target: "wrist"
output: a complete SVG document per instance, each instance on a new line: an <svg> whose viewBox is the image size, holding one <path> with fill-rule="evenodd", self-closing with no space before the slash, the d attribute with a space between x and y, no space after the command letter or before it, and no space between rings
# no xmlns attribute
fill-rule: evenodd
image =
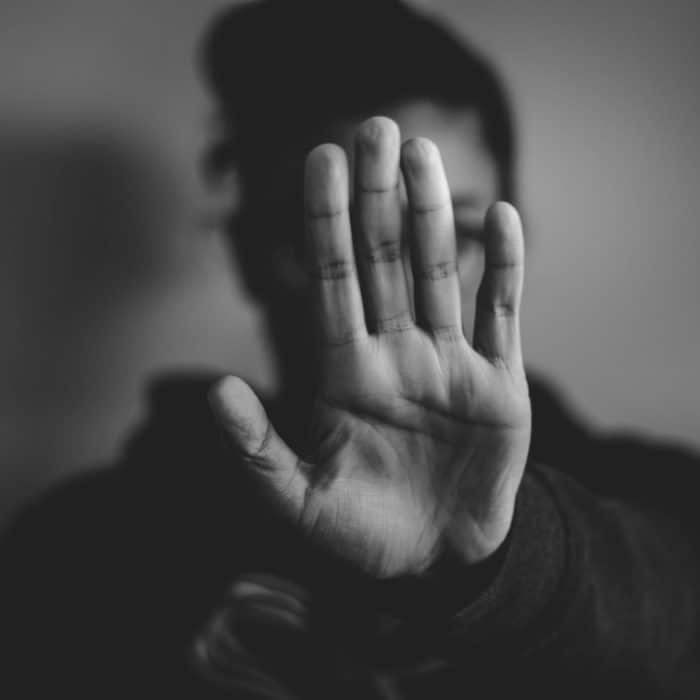
<svg viewBox="0 0 700 700"><path fill-rule="evenodd" d="M443 534L443 546L442 551L466 566L477 565L490 557L499 550L509 535L515 514L515 504L525 468L525 458L511 455L506 464L493 471L501 475L471 488L469 493L462 498L458 506L453 512L450 520Z"/></svg>
<svg viewBox="0 0 700 700"><path fill-rule="evenodd" d="M483 522L478 522L470 516L455 520L446 534L444 546L438 558L443 560L448 559L461 568L476 567L490 559L502 546L508 537L513 518L513 505L502 509L496 517Z"/></svg>
<svg viewBox="0 0 700 700"><path fill-rule="evenodd" d="M448 619L480 597L490 586L500 571L509 546L509 538L507 534L495 549L478 561L467 561L462 554L452 547L444 547L430 567L419 575L386 580L375 583L381 608L398 617L433 624Z"/></svg>

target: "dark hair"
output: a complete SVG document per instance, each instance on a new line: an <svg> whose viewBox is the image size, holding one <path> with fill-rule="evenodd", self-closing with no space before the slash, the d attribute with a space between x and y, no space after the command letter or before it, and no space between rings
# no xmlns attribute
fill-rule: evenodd
<svg viewBox="0 0 700 700"><path fill-rule="evenodd" d="M225 128L223 144L215 151L217 162L234 161L241 176L245 206L260 213L280 206L269 199L281 196L270 192L269 172L290 165L300 167L305 151L316 144L331 124L346 117L366 117L395 104L415 98L430 99L445 105L474 108L481 118L485 140L498 165L502 198L514 199L514 133L508 101L500 81L489 64L444 27L396 0L267 0L229 8L213 22L203 42L202 60L205 76L216 97ZM243 241L244 230L237 237L238 244L255 245L254 241Z"/></svg>

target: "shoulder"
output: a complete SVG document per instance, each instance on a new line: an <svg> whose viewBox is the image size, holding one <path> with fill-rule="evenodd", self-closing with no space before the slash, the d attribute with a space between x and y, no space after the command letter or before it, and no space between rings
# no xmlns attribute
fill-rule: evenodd
<svg viewBox="0 0 700 700"><path fill-rule="evenodd" d="M590 426L552 384L536 374L528 374L533 414L533 427L530 460L544 463L566 474L601 496L642 502L682 516L695 511L690 496L694 491L692 487L700 470L700 455L687 446L652 438L642 433L631 431L603 431Z"/></svg>
<svg viewBox="0 0 700 700"><path fill-rule="evenodd" d="M211 448L212 436L216 439L216 428L207 408L207 393L217 377L203 374L170 374L157 377L145 387L147 410L145 419L133 430L115 462L106 467L95 465L79 470L36 496L24 507L6 530L5 539L17 537L17 533L36 534L43 522L47 531L63 530L69 522L77 529L87 522L101 522L109 515L110 503L134 499L145 485L167 471L170 475L177 474L177 465L182 465L188 454L196 453L204 458L203 450L214 456L218 451ZM139 488L133 488L138 475Z"/></svg>
<svg viewBox="0 0 700 700"><path fill-rule="evenodd" d="M84 584L109 588L117 582L126 585L137 568L143 581L166 577L185 562L211 551L208 544L220 541L219 533L234 527L241 488L231 454L227 450L208 407L207 393L217 377L210 374L158 376L147 388L148 408L146 420L134 430L118 459L110 467L87 469L58 484L26 505L6 529L0 541L0 559L6 572L11 567L19 587L30 581L45 581L48 576L55 587L63 579L74 592Z"/></svg>
<svg viewBox="0 0 700 700"><path fill-rule="evenodd" d="M589 449L595 438L593 433L581 415L564 396L562 392L549 380L537 373L528 370L528 381L532 411L531 459L556 465L566 456L569 460L573 452Z"/></svg>
<svg viewBox="0 0 700 700"><path fill-rule="evenodd" d="M127 676L143 656L180 659L194 628L206 618L232 576L248 563L265 531L264 523L251 538L259 520L234 459L226 448L208 407L208 391L217 377L207 374L161 376L148 386L148 417L134 432L118 461L108 469L90 470L65 481L27 506L6 530L0 542L0 617L8 621L0 635L25 640L14 644L19 663L34 657L61 667L73 678L85 672L72 668L78 661L115 671L105 654L114 652Z"/></svg>

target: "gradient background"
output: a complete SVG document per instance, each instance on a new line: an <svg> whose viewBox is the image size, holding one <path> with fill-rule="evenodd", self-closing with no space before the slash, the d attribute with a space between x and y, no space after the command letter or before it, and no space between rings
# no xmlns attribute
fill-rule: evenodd
<svg viewBox="0 0 700 700"><path fill-rule="evenodd" d="M150 375L165 370L202 367L239 372L270 391L275 383L257 312L239 289L224 245L211 224L221 203L201 182L200 160L211 130L211 106L193 61L198 41L214 11L228 4L211 0L66 0L47 2L0 0L0 328L0 521L29 496L72 470L108 464L145 411L143 388ZM519 118L522 149L520 175L529 239L529 260L523 329L527 363L554 379L589 421L602 428L632 429L700 447L700 274L700 239L695 208L700 199L700 43L700 13L695 2L506 0L423 2L419 5L444 18L497 62L511 88Z"/></svg>

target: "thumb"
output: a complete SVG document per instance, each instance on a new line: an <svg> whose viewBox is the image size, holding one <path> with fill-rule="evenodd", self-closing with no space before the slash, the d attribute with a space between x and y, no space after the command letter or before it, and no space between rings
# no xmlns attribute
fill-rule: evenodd
<svg viewBox="0 0 700 700"><path fill-rule="evenodd" d="M244 464L261 484L267 495L274 501L290 516L296 519L301 513L308 484L308 480L304 470L304 464L275 431L260 401L248 384L238 377L228 376L219 381L211 390L209 396L211 406L219 422L229 437Z"/></svg>

